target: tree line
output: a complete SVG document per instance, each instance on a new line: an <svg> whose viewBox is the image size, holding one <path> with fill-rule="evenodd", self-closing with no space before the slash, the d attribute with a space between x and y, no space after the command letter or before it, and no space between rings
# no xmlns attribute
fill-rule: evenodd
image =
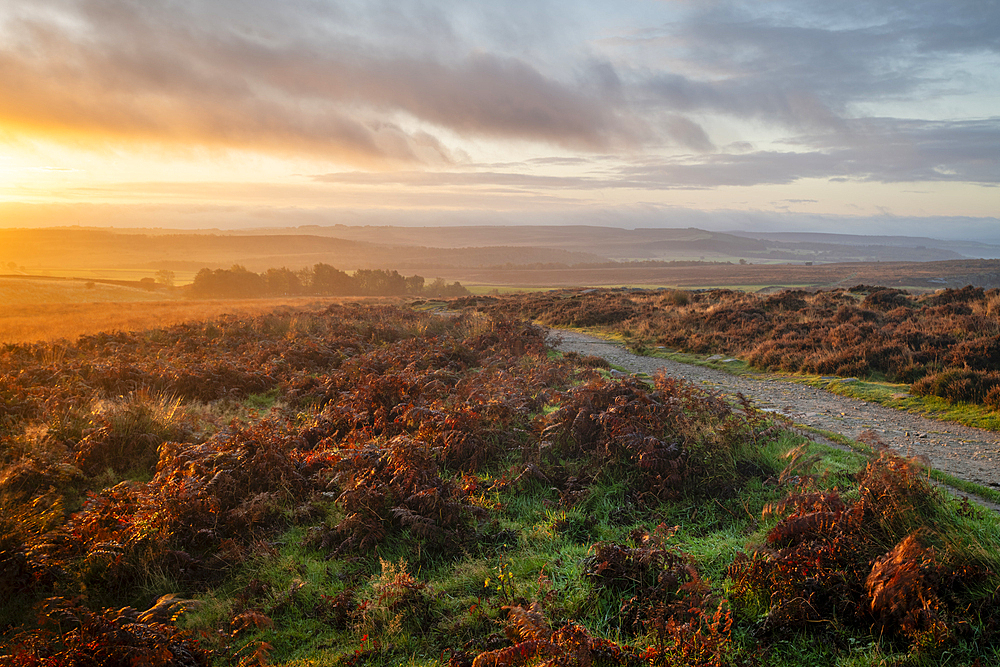
<svg viewBox="0 0 1000 667"><path fill-rule="evenodd" d="M203 269L198 272L190 289L192 296L203 298L229 297L244 298L275 296L386 296L415 295L433 297L464 296L470 292L457 281L450 284L439 278L426 285L424 277L416 275L406 277L396 271L360 269L351 274L324 263L296 271L285 268L271 268L259 274L248 270L243 265L234 265L229 269Z"/></svg>

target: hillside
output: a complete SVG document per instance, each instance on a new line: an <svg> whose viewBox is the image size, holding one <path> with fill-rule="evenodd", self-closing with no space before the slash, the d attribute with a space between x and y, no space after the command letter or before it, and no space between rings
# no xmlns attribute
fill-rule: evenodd
<svg viewBox="0 0 1000 667"><path fill-rule="evenodd" d="M963 244L925 239L907 241L905 237L887 237L789 238L745 232L723 233L691 228L649 228L629 229L579 225L517 226L382 227L337 225L329 227L310 226L280 231L316 235L327 235L358 241L377 239L381 242L407 246L420 244L444 248L488 246L502 239L505 246L559 249L592 254L620 261L647 260L722 260L745 258L749 260L839 262L862 261L929 261L978 257L1000 257L1000 247L983 244Z"/></svg>
<svg viewBox="0 0 1000 667"><path fill-rule="evenodd" d="M817 239L758 238L693 229L625 229L578 226L472 227L381 227L339 225L326 227L226 232L215 230L182 233L163 230L78 228L0 229L0 267L34 274L102 269L197 271L202 268L225 268L238 263L255 272L278 267L296 269L322 262L347 270L390 267L400 270L467 269L514 265L574 265L618 261L731 261L819 263L962 260L960 250L985 256L1000 256L1000 249L983 245L957 245L925 239L905 240L874 237L867 244L864 237Z"/></svg>
<svg viewBox="0 0 1000 667"><path fill-rule="evenodd" d="M932 262L861 262L814 265L792 264L764 264L686 263L675 265L627 265L590 268L576 267L565 269L515 268L474 269L442 272L444 277L467 284L563 287L588 286L658 286L692 288L725 287L755 290L786 287L821 288L847 287L863 283L867 284L932 290L948 287L958 288L969 284L987 288L1000 287L1000 260L952 260Z"/></svg>
<svg viewBox="0 0 1000 667"><path fill-rule="evenodd" d="M879 245L859 245L866 237L837 237L845 243L753 239L695 229L648 229L626 230L598 227L357 227L335 226L264 232L230 232L176 233L163 230L59 228L32 230L0 230L0 274L128 280L157 277L157 271L173 271L178 284L189 283L200 269L224 269L238 264L255 273L283 267L294 271L324 263L345 271L385 269L488 287L657 286L696 288L725 286L752 290L791 286L812 288L846 286L862 283L923 289L972 285L987 287L1000 286L999 260L960 259L957 251L920 244L923 239L872 237Z"/></svg>
<svg viewBox="0 0 1000 667"><path fill-rule="evenodd" d="M148 233L93 229L62 228L34 230L0 230L0 266L33 274L110 269L196 271L202 268L226 268L238 263L253 271L282 267L297 269L325 262L343 270L391 268L400 270L477 267L508 264L562 263L567 264L605 261L603 256L553 248L509 247L496 244L474 248L458 247L436 248L425 244L401 245L386 243L377 233L362 241L324 236L292 234L249 235L216 233Z"/></svg>

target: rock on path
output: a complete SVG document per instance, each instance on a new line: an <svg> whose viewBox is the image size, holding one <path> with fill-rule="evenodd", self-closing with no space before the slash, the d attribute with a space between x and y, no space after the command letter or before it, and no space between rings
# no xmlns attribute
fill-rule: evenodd
<svg viewBox="0 0 1000 667"><path fill-rule="evenodd" d="M603 357L615 366L651 375L661 371L671 376L685 379L725 395L734 395L739 392L751 399L758 408L786 415L796 423L841 434L854 439L867 430L873 431L882 442L901 455L926 458L932 467L962 479L1000 489L1000 434L953 423L938 421L864 401L845 397L778 377L757 377L733 375L714 369L632 354L618 344L576 332L553 329L552 333L560 350Z"/></svg>

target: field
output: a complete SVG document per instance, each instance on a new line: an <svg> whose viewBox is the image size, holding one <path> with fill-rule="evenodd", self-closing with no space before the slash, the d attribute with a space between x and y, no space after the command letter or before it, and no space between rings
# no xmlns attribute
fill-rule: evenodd
<svg viewBox="0 0 1000 667"><path fill-rule="evenodd" d="M263 314L282 307L294 310L304 308L311 309L334 302L392 301L392 299L292 297L288 298L232 300L187 300L74 303L43 303L35 305L22 304L0 308L0 343L15 343L65 340L74 341L80 336L104 332L135 331L215 318L226 314L250 316Z"/></svg>
<svg viewBox="0 0 1000 667"><path fill-rule="evenodd" d="M0 351L0 631L1 665L712 665L983 665L1000 661L1000 527L995 516L934 490L917 465L881 451L870 457L823 448L745 403L731 404L679 381L611 378L601 359L552 354L539 327L499 312L444 316L392 306L349 304L219 318L42 344L7 344Z"/></svg>
<svg viewBox="0 0 1000 667"><path fill-rule="evenodd" d="M215 318L226 314L249 316L265 314L279 308L315 310L334 303L400 303L402 299L390 298L295 296L231 299L191 299L187 291L158 285L148 288L131 285L136 281L105 282L76 279L11 277L0 279L0 343L48 342L61 340L73 342L80 336L104 332L135 331Z"/></svg>
<svg viewBox="0 0 1000 667"><path fill-rule="evenodd" d="M1000 261L961 257L999 257L1000 248L983 244L882 237L805 236L800 239L759 239L694 229L622 229L582 226L466 227L379 227L338 225L329 227L305 227L295 230L223 233L217 230L198 233L148 229L120 230L79 228L0 230L0 267L13 273L140 280L154 279L159 271L172 271L178 284L189 284L201 269L227 269L237 264L255 273L285 268L294 272L323 263L351 272L361 269L392 269L425 277L429 283L438 277L469 286L494 286L498 288L638 286L687 288L734 287L742 289L793 287L827 288L846 287L860 283L927 290L971 284L989 288L1000 288Z"/></svg>
<svg viewBox="0 0 1000 667"><path fill-rule="evenodd" d="M946 287L959 288L967 284L992 288L1000 287L1000 262L993 260L956 260L928 262L862 262L807 265L803 264L757 264L686 262L677 265L645 266L640 263L588 268L580 266L558 268L502 267L443 271L442 275L451 280L459 280L466 285L486 284L513 287L560 287L564 288L626 286L672 287L688 289L729 288L760 290L801 287L829 289L864 284L879 285L928 291Z"/></svg>
<svg viewBox="0 0 1000 667"><path fill-rule="evenodd" d="M179 294L172 295L161 290L151 290L138 287L99 281L91 281L80 279L64 279L56 277L0 277L0 304L7 306L31 306L39 304L68 303L124 303L156 301L171 297L178 298Z"/></svg>

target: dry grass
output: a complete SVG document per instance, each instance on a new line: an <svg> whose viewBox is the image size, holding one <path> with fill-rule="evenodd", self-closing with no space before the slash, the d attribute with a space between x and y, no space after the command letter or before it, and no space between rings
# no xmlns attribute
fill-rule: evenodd
<svg viewBox="0 0 1000 667"><path fill-rule="evenodd" d="M332 303L354 302L394 302L398 299L328 297L302 297L281 299L144 301L92 303L52 303L8 305L4 300L0 306L0 343L17 343L51 341L63 339L74 341L81 335L92 334L104 331L136 331L188 322L209 320L224 314L257 315L268 313L281 306L316 309Z"/></svg>
<svg viewBox="0 0 1000 667"><path fill-rule="evenodd" d="M53 278L23 278L1 277L0 282L0 303L4 306L22 306L40 304L67 304L148 301L160 301L169 297L160 292L133 287L80 280L72 280Z"/></svg>

